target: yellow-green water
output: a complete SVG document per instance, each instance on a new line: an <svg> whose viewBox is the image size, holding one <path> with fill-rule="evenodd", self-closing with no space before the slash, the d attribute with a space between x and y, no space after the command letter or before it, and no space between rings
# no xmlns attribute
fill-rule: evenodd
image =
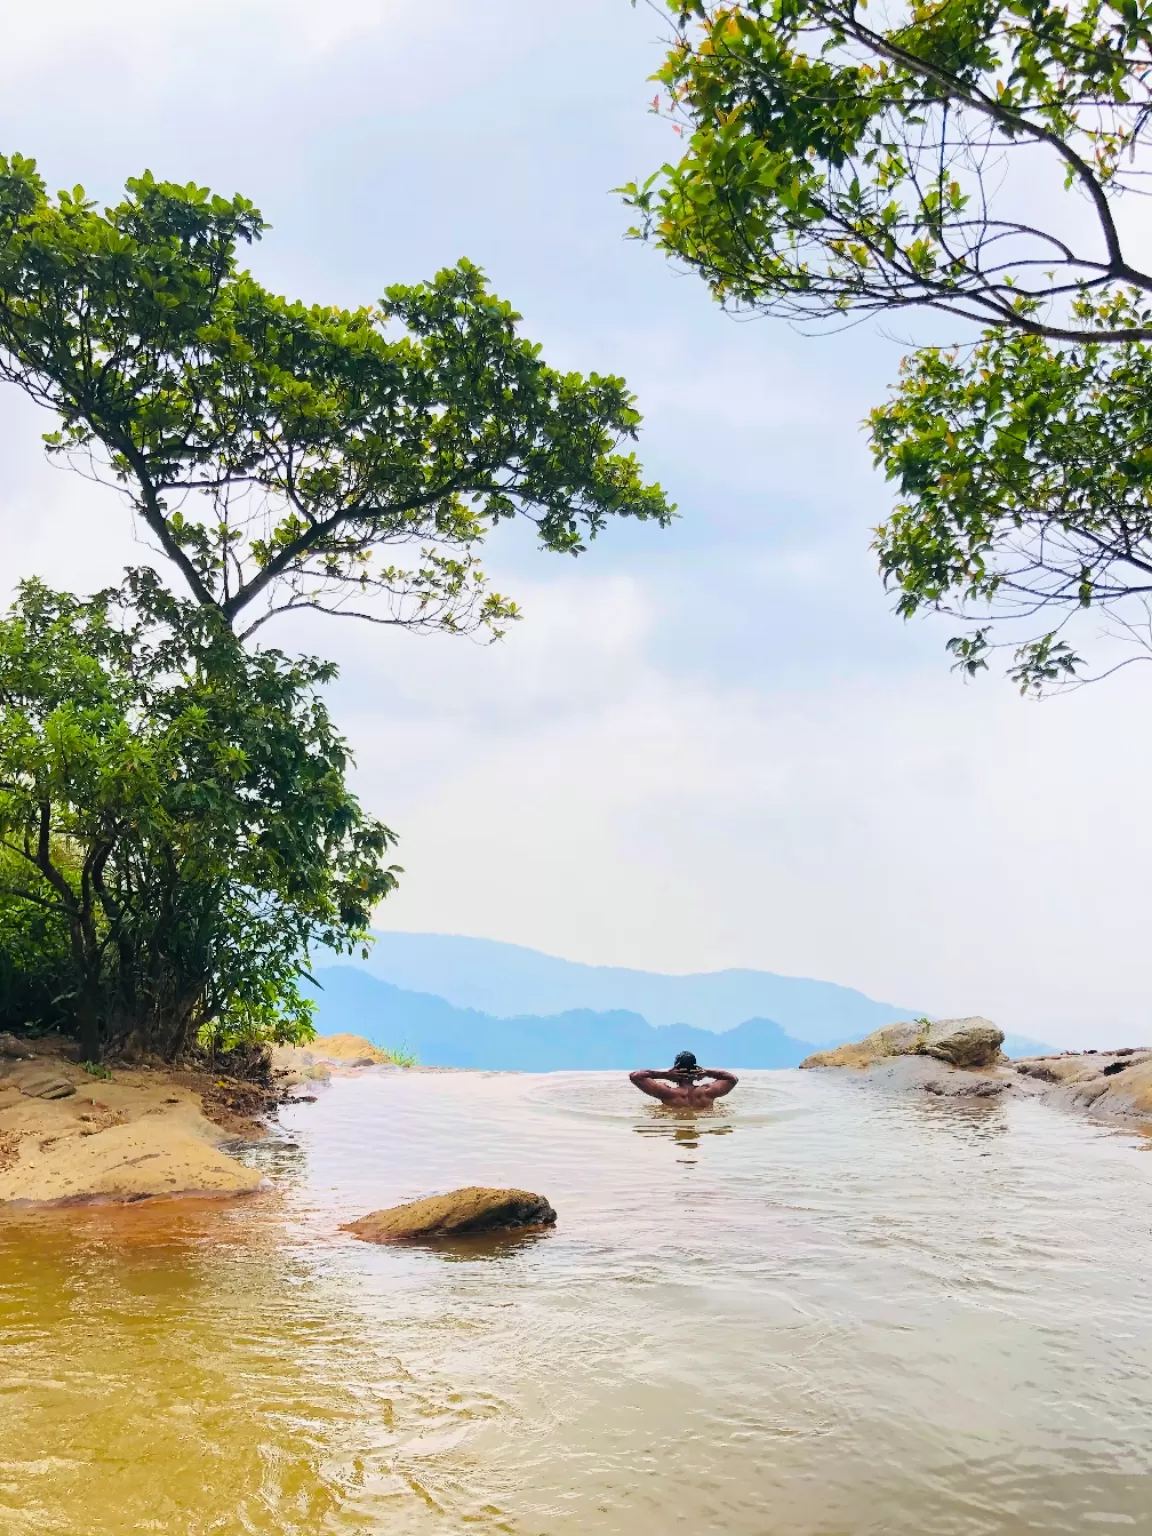
<svg viewBox="0 0 1152 1536"><path fill-rule="evenodd" d="M1037 1104L956 1106L888 1100L839 1075L752 1072L713 1117L677 1120L610 1075L380 1075L334 1082L317 1103L283 1113L284 1144L260 1152L274 1189L246 1203L6 1215L0 1222L0 1533L4 1536L241 1533L604 1533L727 1532L739 1536L920 1536L1152 1530L1152 1162L1136 1137L1116 1136ZM555 1232L511 1244L417 1250L367 1247L338 1232L340 1220L401 1199L472 1182L529 1186L551 1197L561 1216Z"/></svg>

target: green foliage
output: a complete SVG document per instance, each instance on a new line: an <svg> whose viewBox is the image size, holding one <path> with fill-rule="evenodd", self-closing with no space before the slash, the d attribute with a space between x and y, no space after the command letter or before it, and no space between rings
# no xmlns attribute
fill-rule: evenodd
<svg viewBox="0 0 1152 1536"><path fill-rule="evenodd" d="M1083 292L1103 292L1122 282L1152 292L1152 278L1128 261L1114 217L1117 197L1143 184L1137 153L1146 145L1152 112L1152 6L1144 0L1084 0L1070 8L1039 0L929 0L873 15L855 0L757 0L717 5L700 0L667 0L678 31L658 79L686 147L681 158L625 192L641 217L637 230L701 273L722 301L805 318L926 304L977 320L1075 338L1085 328L1066 303ZM1036 226L1022 205L1016 162L1031 185L1050 167L1054 181L1079 192L1075 234ZM1152 339L1147 317L1140 318L1140 334ZM1124 340L1126 323L1106 333Z"/></svg>
<svg viewBox="0 0 1152 1536"><path fill-rule="evenodd" d="M875 459L898 485L902 499L876 536L884 576L899 592L898 611L908 617L924 608L1034 622L1034 615L1056 614L1060 625L1014 645L1010 673L1023 691L1036 691L1075 677L1083 659L1062 633L1083 617L1143 646L1120 665L1152 653L1145 599L1152 591L1152 347L1139 341L1120 347L1093 341L1058 349L1039 336L995 331L973 349L922 349L905 363L899 390L870 419ZM949 642L958 667L970 675L985 667L992 647L987 624Z"/></svg>
<svg viewBox="0 0 1152 1536"><path fill-rule="evenodd" d="M125 201L101 212L77 188L50 199L31 159L0 157L0 374L59 415L61 427L47 438L50 452L91 457L119 485L197 602L249 632L275 612L313 607L418 628L500 631L517 606L487 587L475 551L493 525L522 511L534 521L544 548L577 555L614 514L667 523L673 512L659 487L644 485L635 457L619 447L635 437L640 418L621 379L555 372L517 331L518 314L488 291L482 272L465 261L427 283L389 288L379 304L351 311L289 301L268 291L238 265L237 249L261 236L265 223L249 202L143 176L128 183ZM396 545L420 548L415 565L393 565L388 552Z"/></svg>
<svg viewBox="0 0 1152 1536"><path fill-rule="evenodd" d="M67 933L72 1005L85 1056L96 1062L106 1047L126 1044L176 1057L199 1035L224 1048L264 1038L299 1040L311 1036L311 1003L301 990L312 945L346 950L363 941L373 907L395 884L396 869L384 863L393 835L363 812L345 785L347 753L316 690L334 674L330 664L242 648L216 611L170 597L150 572L139 572L122 589L84 601L26 581L9 619L0 623L0 911L29 913Z"/></svg>
<svg viewBox="0 0 1152 1536"><path fill-rule="evenodd" d="M22 861L0 846L0 1029L19 1031L29 1027L37 1034L65 1027L69 1019L73 981L67 925L60 912L6 895L14 880L26 878Z"/></svg>
<svg viewBox="0 0 1152 1536"><path fill-rule="evenodd" d="M385 1048L389 1057L394 1065L405 1068L413 1067L419 1065L419 1059L417 1054L403 1047L396 1048Z"/></svg>
<svg viewBox="0 0 1152 1536"><path fill-rule="evenodd" d="M1152 115L1152 4L1147 0L1083 0L1070 7L1039 0L929 0L874 15L857 0L748 0L734 4L668 0L677 32L658 79L685 152L626 195L640 218L635 231L699 272L724 304L809 320L927 305L985 327L979 345L914 353L890 402L870 418L874 455L902 496L875 539L883 574L904 617L933 607L985 622L948 642L958 669L974 675L1003 643L1012 652L1008 672L1026 693L1077 679L1085 662L1064 629L1084 613L1152 656L1152 491L1149 399L1152 277L1127 255L1115 215L1118 198L1143 188ZM1046 175L1076 196L1066 216L1038 226L1034 189ZM1001 620L1013 621L1006 643L989 639Z"/></svg>

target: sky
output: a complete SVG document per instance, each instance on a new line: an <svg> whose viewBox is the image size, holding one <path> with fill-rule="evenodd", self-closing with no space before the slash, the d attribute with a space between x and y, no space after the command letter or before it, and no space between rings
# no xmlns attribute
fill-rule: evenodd
<svg viewBox="0 0 1152 1536"><path fill-rule="evenodd" d="M293 616L264 632L269 641L339 661L331 704L355 751L357 792L400 836L401 888L380 910L379 926L503 939L581 961L681 972L745 966L836 981L943 1016L977 1013L1060 1045L1152 1042L1152 946L1148 942L1152 720L1143 668L1043 704L1024 701L998 676L966 684L949 670L941 623L897 620L868 546L891 495L871 466L860 422L895 377L900 357L932 324L912 317L817 338L775 321L727 318L696 279L624 236L629 216L611 189L647 173L676 150L666 125L647 112L661 44L658 17L623 0L227 0L41 1L9 10L0 76L0 150L35 155L48 180L110 201L139 170L251 196L273 226L250 260L260 279L295 298L355 305L466 256L480 264L555 366L624 374L646 418L638 452L680 508L673 527L613 526L578 560L538 552L527 528L500 530L484 564L527 615L498 646ZM84 592L151 558L117 496L43 460L39 437L52 423L10 387L0 393L0 534L5 588L27 573Z"/></svg>

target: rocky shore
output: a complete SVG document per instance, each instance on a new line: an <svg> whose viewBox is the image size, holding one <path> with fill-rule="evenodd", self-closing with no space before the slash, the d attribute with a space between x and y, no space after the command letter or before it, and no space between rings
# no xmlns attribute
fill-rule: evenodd
<svg viewBox="0 0 1152 1536"><path fill-rule="evenodd" d="M921 1093L944 1098L997 1098L1005 1095L1038 1098L1112 1124L1152 1128L1152 1050L1131 1047L1054 1054L1011 1061L1002 1054L1003 1033L990 1020L976 1017L930 1022L923 1020L892 1025L856 1042L808 1057L800 1068L849 1070L886 1091Z"/></svg>
<svg viewBox="0 0 1152 1536"><path fill-rule="evenodd" d="M91 1075L53 1046L7 1039L0 1039L0 1202L37 1204L135 1200L176 1195L227 1196L249 1193L259 1187L262 1177L223 1150L230 1142L266 1135L260 1114L265 1107L264 1095L198 1075L145 1067L117 1069L104 1078Z"/></svg>
<svg viewBox="0 0 1152 1536"><path fill-rule="evenodd" d="M267 1118L280 1102L332 1074L390 1064L390 1057L360 1038L348 1036L314 1041L307 1051L277 1052L270 1085L229 1078L207 1072L117 1064L101 1075L93 1075L69 1057L67 1043L57 1040L28 1041L0 1034L0 1204L76 1204L103 1201L125 1202L182 1196L227 1197L253 1193L263 1182L261 1174L229 1153L239 1142L260 1140L268 1135Z"/></svg>

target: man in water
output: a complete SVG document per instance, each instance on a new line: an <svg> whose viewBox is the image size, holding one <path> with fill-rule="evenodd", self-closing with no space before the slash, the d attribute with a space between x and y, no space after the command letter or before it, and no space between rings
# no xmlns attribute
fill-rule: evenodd
<svg viewBox="0 0 1152 1536"><path fill-rule="evenodd" d="M733 1073L724 1070L699 1068L694 1053L685 1051L678 1053L671 1071L640 1070L630 1073L630 1080L638 1089L669 1107L699 1109L710 1108L717 1099L731 1092L739 1080ZM707 1083L700 1082L705 1078L713 1079Z"/></svg>

